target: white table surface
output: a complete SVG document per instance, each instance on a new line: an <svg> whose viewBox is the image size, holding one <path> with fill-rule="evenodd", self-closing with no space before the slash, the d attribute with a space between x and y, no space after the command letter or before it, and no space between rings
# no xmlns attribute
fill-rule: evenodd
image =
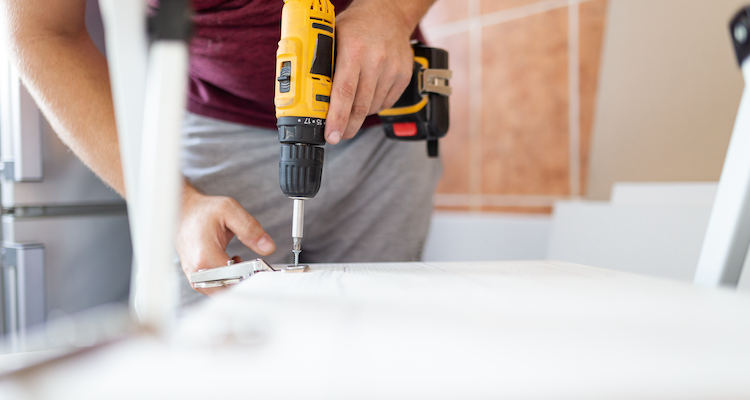
<svg viewBox="0 0 750 400"><path fill-rule="evenodd" d="M686 284L564 263L540 262L434 263L316 265L306 274L262 273L189 311L167 342L141 335L0 380L0 398L43 399L258 398L354 399L373 398L652 399L750 399L750 295L724 290L701 289Z"/></svg>

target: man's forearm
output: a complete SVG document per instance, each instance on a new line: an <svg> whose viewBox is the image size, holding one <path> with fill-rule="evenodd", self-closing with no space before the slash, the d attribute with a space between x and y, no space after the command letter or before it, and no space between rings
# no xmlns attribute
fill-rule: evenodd
<svg viewBox="0 0 750 400"><path fill-rule="evenodd" d="M4 3L10 19L15 18L16 23L10 25L9 36L12 52L24 82L44 114L63 142L90 168L102 179L119 193L125 195L114 114L106 59L97 49L85 29L65 29L53 30L36 27L34 18L22 14L27 12L18 0ZM40 4L31 7L44 7Z"/></svg>
<svg viewBox="0 0 750 400"><path fill-rule="evenodd" d="M354 0L350 7L359 5L362 3L373 2L377 2L387 10L392 11L400 21L394 21L394 23L399 23L406 27L409 32L414 30L419 22L436 0Z"/></svg>

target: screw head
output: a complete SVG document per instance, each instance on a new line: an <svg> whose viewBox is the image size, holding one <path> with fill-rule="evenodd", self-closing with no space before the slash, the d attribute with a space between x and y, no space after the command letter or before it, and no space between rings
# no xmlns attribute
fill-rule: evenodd
<svg viewBox="0 0 750 400"><path fill-rule="evenodd" d="M737 42L741 44L745 44L747 42L750 32L748 31L748 27L746 26L742 23L737 23L739 24L735 25L734 32L734 37Z"/></svg>

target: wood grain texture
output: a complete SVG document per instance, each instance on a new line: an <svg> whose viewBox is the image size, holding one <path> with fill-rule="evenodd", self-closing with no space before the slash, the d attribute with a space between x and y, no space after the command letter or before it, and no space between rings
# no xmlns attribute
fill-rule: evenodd
<svg viewBox="0 0 750 400"><path fill-rule="evenodd" d="M222 294L182 313L168 341L152 335L140 334L21 373L0 382L0 393L33 394L39 400L66 398L98 400L115 387L117 399L142 399L145 387L158 398L202 399L211 398L304 398L347 399L369 398L484 399L749 399L750 345L750 297L725 290L708 290L681 283L560 262L527 261L523 262L338 264L318 264L304 274L259 273ZM278 373L292 366L300 373L291 384L288 376ZM197 370L204 382L239 382L219 385L194 384Z"/></svg>
<svg viewBox="0 0 750 400"><path fill-rule="evenodd" d="M483 72L484 90L482 94L483 107L482 130L482 194L568 195L569 191L568 112L568 9L558 9L518 20L485 28L483 32Z"/></svg>

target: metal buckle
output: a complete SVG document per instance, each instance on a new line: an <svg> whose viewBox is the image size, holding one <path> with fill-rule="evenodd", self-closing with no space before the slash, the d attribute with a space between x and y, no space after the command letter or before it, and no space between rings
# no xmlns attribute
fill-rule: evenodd
<svg viewBox="0 0 750 400"><path fill-rule="evenodd" d="M251 261L236 263L230 259L227 266L201 270L190 274L189 281L194 288L212 288L232 285L240 282L259 272L271 272L298 273L308 271L308 265L292 265L284 267L273 267L262 259L259 258Z"/></svg>
<svg viewBox="0 0 750 400"><path fill-rule="evenodd" d="M422 93L434 93L446 96L452 96L452 89L449 85L449 81L452 77L452 71L444 69L425 69L423 72L423 77L421 81L422 85L421 90Z"/></svg>

